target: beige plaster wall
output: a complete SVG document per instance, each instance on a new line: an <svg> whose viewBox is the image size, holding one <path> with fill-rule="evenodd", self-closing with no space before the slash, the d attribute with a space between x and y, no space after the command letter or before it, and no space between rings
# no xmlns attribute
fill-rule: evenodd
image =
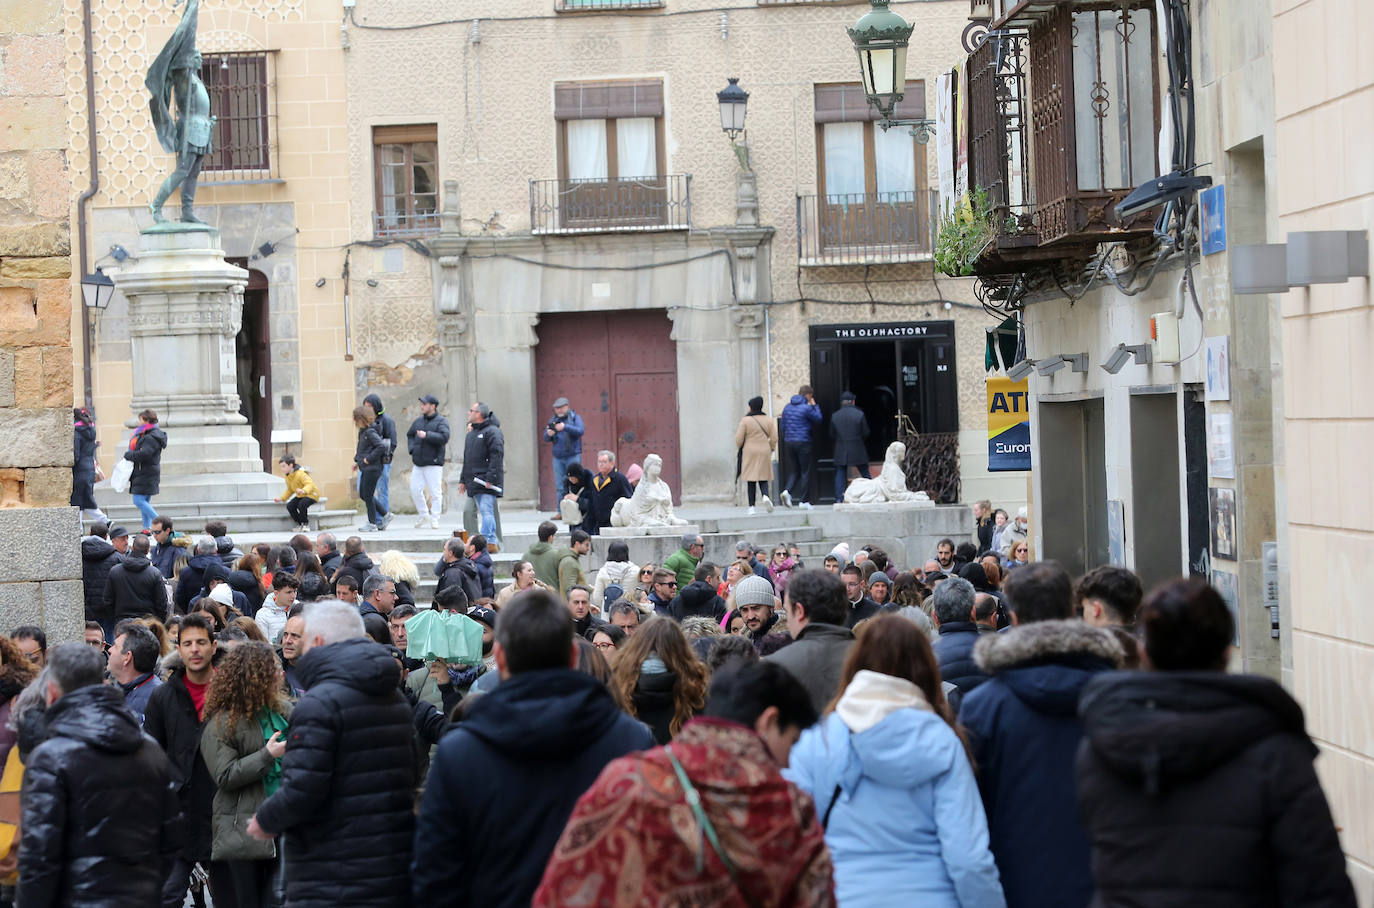
<svg viewBox="0 0 1374 908"><path fill-rule="evenodd" d="M1345 283L1294 289L1281 299L1287 489L1287 526L1292 584L1292 685L1307 711L1308 728L1323 750L1316 764L1333 807L1362 907L1374 904L1374 741L1366 700L1374 670L1374 634L1365 610L1363 593L1374 581L1374 540L1367 513L1374 491L1364 454L1374 446L1374 404L1361 377L1366 350L1374 343L1374 302L1368 278L1355 278ZM1374 56L1360 52L1357 38L1374 32L1374 12L1368 5L1316 0L1273 0L1274 105L1277 124L1278 229L1270 242L1284 242L1288 231L1374 229L1374 166L1367 151L1374 140Z"/></svg>
<svg viewBox="0 0 1374 908"><path fill-rule="evenodd" d="M294 246L298 308L295 314L300 356L274 355L273 378L287 370L300 370L296 405L302 412L303 441L289 446L311 466L333 505L346 497L354 434L346 416L354 405L354 372L345 355L342 265L350 238L345 83L337 0L202 0L197 46L204 53L262 50L275 52L277 184L220 185L202 180L195 200L198 209L259 203L286 203L294 207L297 235L265 238ZM90 204L94 210L134 208L137 227L152 222L140 213L173 163L171 155L162 152L151 129L143 80L148 66L180 18L181 10L140 0L111 0L93 5L97 150L100 187ZM72 170L77 193L90 184L80 0L65 0L66 47L66 122L72 134ZM124 354L96 360L94 391L105 468L126 432L133 366ZM93 262L108 250L88 241ZM79 361L74 368L78 396L81 378ZM105 338L97 327L97 352ZM324 288L314 287L318 277L327 279Z"/></svg>

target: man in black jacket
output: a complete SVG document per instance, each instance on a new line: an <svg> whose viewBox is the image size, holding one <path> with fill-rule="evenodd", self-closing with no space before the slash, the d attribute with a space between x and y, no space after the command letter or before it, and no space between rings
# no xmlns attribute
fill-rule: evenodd
<svg viewBox="0 0 1374 908"><path fill-rule="evenodd" d="M140 534L131 540L129 554L118 564L111 568L103 596L104 611L112 614L115 620L146 615L165 621L168 614L167 594L163 576L152 566L148 556L150 546L148 537Z"/></svg>
<svg viewBox="0 0 1374 908"><path fill-rule="evenodd" d="M204 585L204 572L208 566L222 564L222 560L217 553L217 546L214 538L208 535L203 535L196 540L191 557L178 576L173 600L178 612L184 614L189 608L191 601L199 595Z"/></svg>
<svg viewBox="0 0 1374 908"><path fill-rule="evenodd" d="M702 561L696 567L692 582L681 588L669 606L670 613L679 620L688 617L698 616L712 618L719 621L723 618L727 609L727 603L716 592L719 582L717 566L710 562Z"/></svg>
<svg viewBox="0 0 1374 908"><path fill-rule="evenodd" d="M499 615L493 651L502 683L475 701L462 722L443 738L429 773L416 825L409 905L478 905L488 908L528 906L553 849L576 802L610 760L654 745L650 731L617 708L605 686L589 675L575 670L578 654L567 607L552 593L536 589L516 596Z"/></svg>
<svg viewBox="0 0 1374 908"><path fill-rule="evenodd" d="M100 622L107 642L111 641L115 622L113 609L105 605L104 594L110 572L123 558L104 536L107 531L104 524L94 524L91 535L81 540L83 590L85 613L85 620L94 620Z"/></svg>
<svg viewBox="0 0 1374 908"><path fill-rule="evenodd" d="M434 529L439 528L439 518L442 511L442 482L446 448L450 438L450 427L446 418L438 414L438 398L428 394L419 399L422 415L413 422L407 433L408 447L413 466L410 483L410 490L418 517L415 527L420 528L427 524Z"/></svg>
<svg viewBox="0 0 1374 908"><path fill-rule="evenodd" d="M28 756L24 778L19 863L22 868L15 904L34 907L68 905L156 906L178 847L177 824L179 813L171 765L161 750L143 735L117 688L103 685L103 666L99 650L78 642L56 646L49 659L44 738Z"/></svg>
<svg viewBox="0 0 1374 908"><path fill-rule="evenodd" d="M616 457L613 451L603 450L597 454L597 471L591 480L593 507L597 527L606 527L611 525L611 513L617 500L633 496L633 488L624 474L616 469Z"/></svg>
<svg viewBox="0 0 1374 908"><path fill-rule="evenodd" d="M308 604L296 673L305 690L291 717L280 788L262 804L246 829L249 834L264 839L285 833L286 903L294 908L401 908L408 905L409 871L417 761L411 710L400 690L400 665L387 648L366 638L358 610L345 604L328 601Z"/></svg>
<svg viewBox="0 0 1374 908"><path fill-rule="evenodd" d="M836 503L842 502L847 484L849 466L854 466L861 477L870 478L869 456L865 445L870 432L865 415L855 404L855 395L848 390L840 395L841 407L831 415L829 431L833 444L833 460L835 468L834 489Z"/></svg>
<svg viewBox="0 0 1374 908"><path fill-rule="evenodd" d="M315 545L315 553L320 559L322 569L326 577L332 579L342 560L343 556L337 546L337 540L333 533L322 532L317 535Z"/></svg>
<svg viewBox="0 0 1374 908"><path fill-rule="evenodd" d="M458 585L463 589L469 603L474 603L484 595L479 574L475 565L467 556L467 545L460 539L455 537L446 541L443 553L433 570L438 578L435 595L449 586Z"/></svg>
<svg viewBox="0 0 1374 908"><path fill-rule="evenodd" d="M853 632L844 626L848 611L844 586L838 578L823 570L813 569L797 571L791 575L784 596L788 631L794 642L765 658L784 667L803 684L817 713L822 713L838 692L844 662L854 642Z"/></svg>
<svg viewBox="0 0 1374 908"><path fill-rule="evenodd" d="M480 533L499 548L501 543L496 512L497 500L503 496L504 474L504 437L499 422L486 404L476 401L468 411L469 430L465 439L463 468L460 476L459 493L468 495L468 504L465 508L464 522L471 535L476 529L477 518L480 514Z"/></svg>
<svg viewBox="0 0 1374 908"><path fill-rule="evenodd" d="M969 581L961 577L952 577L937 586L933 595L934 618L940 634L931 647L939 665L941 678L959 688L961 695L966 695L988 679L988 675L975 663L973 649L981 634L975 620L976 590Z"/></svg>
<svg viewBox="0 0 1374 908"><path fill-rule="evenodd" d="M162 748L172 763L183 819L183 834L180 852L167 877L162 893L162 908L179 908L183 904L192 867L198 861L209 871L212 896L217 888L222 892L232 885L224 862L211 860L212 810L216 786L201 755L200 741L204 724L204 704L214 672L213 662L217 651L213 627L208 617L193 612L183 619L179 631L177 651L181 664L149 697L144 719L144 729Z"/></svg>
<svg viewBox="0 0 1374 908"><path fill-rule="evenodd" d="M365 551L362 539L358 536L350 536L345 540L344 555L335 574L329 578L333 581L341 577L349 577L354 580L354 589L361 589L364 579L375 571L375 564Z"/></svg>

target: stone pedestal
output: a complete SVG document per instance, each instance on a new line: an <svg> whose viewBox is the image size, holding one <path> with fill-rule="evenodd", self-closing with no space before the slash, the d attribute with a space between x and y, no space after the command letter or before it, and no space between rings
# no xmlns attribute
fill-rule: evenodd
<svg viewBox="0 0 1374 908"><path fill-rule="evenodd" d="M855 546L870 543L882 547L903 566L919 566L927 559L933 557L937 543L943 538L950 538L957 543L970 538L973 524L971 509L963 505L936 505L932 503L912 501L869 504L841 504L829 509L816 509L809 514L811 523L822 527L827 541L848 541L852 552Z"/></svg>
<svg viewBox="0 0 1374 908"><path fill-rule="evenodd" d="M674 526L615 527L601 527L600 535L613 538L639 537L654 536L668 537L679 542L682 535L690 533L700 534L700 527L694 523Z"/></svg>
<svg viewBox="0 0 1374 908"><path fill-rule="evenodd" d="M243 293L248 272L225 261L218 231L212 228L188 229L178 223L175 228L142 232L137 264L122 271L114 280L128 300L132 353L132 414L152 408L170 441L161 459L160 503L259 500L281 494L283 480L263 471L259 445L240 410L237 382L236 338L241 326ZM136 414L125 425L138 426Z"/></svg>

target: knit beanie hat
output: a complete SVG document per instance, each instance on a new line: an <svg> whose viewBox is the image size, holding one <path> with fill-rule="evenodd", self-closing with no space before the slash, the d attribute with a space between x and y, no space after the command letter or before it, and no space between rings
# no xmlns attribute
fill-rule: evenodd
<svg viewBox="0 0 1374 908"><path fill-rule="evenodd" d="M748 605L765 605L772 607L774 603L774 590L767 580L760 576L751 575L743 578L737 583L734 593L734 599L737 607Z"/></svg>

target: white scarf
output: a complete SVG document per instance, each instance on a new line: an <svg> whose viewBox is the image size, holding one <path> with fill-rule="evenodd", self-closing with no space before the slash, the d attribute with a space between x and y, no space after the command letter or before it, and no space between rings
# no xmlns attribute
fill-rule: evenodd
<svg viewBox="0 0 1374 908"><path fill-rule="evenodd" d="M890 714L900 709L911 708L928 711L934 711L921 691L913 682L867 670L860 670L854 677L839 700L835 711L850 730L855 733L860 733L874 727Z"/></svg>

